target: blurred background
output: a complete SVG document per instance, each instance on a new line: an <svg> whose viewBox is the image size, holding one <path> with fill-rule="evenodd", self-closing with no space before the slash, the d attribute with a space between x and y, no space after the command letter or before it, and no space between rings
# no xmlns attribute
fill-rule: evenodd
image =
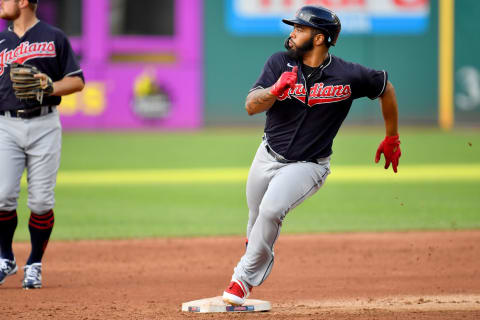
<svg viewBox="0 0 480 320"><path fill-rule="evenodd" d="M375 151L384 134L383 121L378 102L363 98L355 101L344 126L335 140L331 174L325 188L287 217L286 232L304 232L480 228L480 150L480 59L479 22L480 2L475 0L88 0L40 0L38 14L40 18L63 29L69 37L85 74L86 88L80 93L64 97L60 109L64 135L61 167L57 182L56 227L53 238L64 239L243 234L247 217L245 183L250 163L261 139L265 115L248 116L244 109L245 97L271 54L283 50L283 43L290 30L280 19L294 16L296 10L304 4L320 4L336 11L342 22L342 32L331 54L376 69L385 69L396 89L400 112L400 136L403 152L397 176L373 163ZM28 240L25 220L20 222L16 238ZM22 184L22 205L25 210L26 185Z"/></svg>
<svg viewBox="0 0 480 320"><path fill-rule="evenodd" d="M438 123L440 90L452 91L450 105L446 106L454 111L451 118L455 126L478 125L480 118L480 63L477 56L480 49L478 16L480 2L471 0L189 0L41 0L38 13L40 18L63 29L68 35L79 58L87 80L87 88L80 94L64 98L61 108L64 129L185 129L200 128L206 125L241 125L262 124L262 116L249 118L243 108L246 94L259 75L265 61L274 52L283 50L283 41L290 31L289 27L281 23L281 18L294 16L296 9L305 4L318 4L331 8L339 14L342 22L342 30L337 46L330 49L334 55L378 69L386 69L396 89L400 106L400 123L405 124L417 124L434 126ZM378 102L365 99L355 102L346 123L369 124L381 124L382 120L377 107ZM453 68L445 87L438 86L442 78L440 67ZM443 53L449 57L438 63L442 38L448 44ZM447 12L443 13L443 32L440 24L442 3L447 3ZM455 45L448 47L449 40Z"/></svg>

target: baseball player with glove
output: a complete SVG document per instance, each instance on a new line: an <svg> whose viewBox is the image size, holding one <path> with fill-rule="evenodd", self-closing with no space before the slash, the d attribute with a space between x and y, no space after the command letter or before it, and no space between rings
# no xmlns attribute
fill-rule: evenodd
<svg viewBox="0 0 480 320"><path fill-rule="evenodd" d="M249 216L247 227L247 248L234 270L231 282L223 294L223 301L233 305L242 305L251 292L253 287L261 285L269 275L274 263L274 245L279 235L282 223L287 213L319 190L325 182L330 172L330 161L333 140L347 115L354 99L365 97L372 99L379 98L386 129L386 136L378 148L375 159L378 163L383 152L385 159L385 170L391 164L395 173L401 153L398 132L398 114L396 96L386 72L374 70L361 65L345 61L329 53L329 48L335 45L341 29L340 20L334 12L319 6L305 6L296 12L295 18L283 22L294 27L285 43L286 51L275 53L267 61L260 76L246 98L246 109L249 116L266 111L266 121L263 140L258 148L249 173L246 191Z"/></svg>
<svg viewBox="0 0 480 320"><path fill-rule="evenodd" d="M42 287L42 260L54 223L54 189L60 161L61 141L61 126L57 109L62 96L82 90L84 86L83 74L76 60L68 39L62 31L38 20L36 16L37 0L2 0L0 4L0 17L11 22L11 26L0 34L0 255L0 285L4 282L5 278L16 273L18 269L12 248L13 235L17 226L17 203L20 190L20 182L23 171L27 169L28 193L28 206L31 211L29 222L29 228L31 240L31 252L24 268L23 288L29 289Z"/></svg>

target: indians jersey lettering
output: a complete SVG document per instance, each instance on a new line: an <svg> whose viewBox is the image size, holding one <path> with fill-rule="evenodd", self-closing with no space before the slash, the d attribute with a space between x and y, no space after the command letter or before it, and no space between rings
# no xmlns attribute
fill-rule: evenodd
<svg viewBox="0 0 480 320"><path fill-rule="evenodd" d="M338 102L350 98L351 94L351 90L350 85L329 85L327 86L322 82L316 84L309 90L309 97L307 105L310 107L314 106L318 104ZM278 100L282 101L288 98L295 98L304 103L306 102L306 90L304 85L300 83L301 84L296 84L294 88L291 88L279 97L278 96Z"/></svg>
<svg viewBox="0 0 480 320"><path fill-rule="evenodd" d="M374 70L358 64L348 62L329 54L321 67L307 80L303 74L302 63L288 56L286 52L279 52L272 55L267 61L259 78L251 90L270 87L275 83L283 72L291 70L293 66L298 66L297 83L277 99L271 108L266 113L265 135L270 146L273 150L290 160L306 161L330 156L333 140L347 115L354 99L365 97L374 99L382 95L385 89L388 78L387 72Z"/></svg>
<svg viewBox="0 0 480 320"><path fill-rule="evenodd" d="M55 57L56 55L55 45L53 41L48 42L32 43L30 44L27 40L18 46L14 49L10 50L5 49L0 52L0 76L3 74L6 66L14 62L22 64L31 59L43 57Z"/></svg>

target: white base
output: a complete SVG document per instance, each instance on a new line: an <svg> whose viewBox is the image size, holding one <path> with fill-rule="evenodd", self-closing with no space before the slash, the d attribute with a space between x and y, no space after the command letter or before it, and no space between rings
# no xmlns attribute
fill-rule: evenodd
<svg viewBox="0 0 480 320"><path fill-rule="evenodd" d="M251 299L246 299L245 303L241 306L234 306L226 304L223 300L221 296L203 299L182 303L182 311L189 312L209 313L218 312L252 312L267 311L271 310L271 306L270 302L261 300Z"/></svg>

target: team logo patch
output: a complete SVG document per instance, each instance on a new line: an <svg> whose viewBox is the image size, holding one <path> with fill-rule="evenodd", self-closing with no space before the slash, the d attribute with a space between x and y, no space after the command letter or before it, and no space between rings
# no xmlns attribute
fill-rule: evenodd
<svg viewBox="0 0 480 320"><path fill-rule="evenodd" d="M350 85L326 85L322 81L321 83L317 83L313 86L310 89L308 104L311 108L312 107L318 104L331 103L342 101L350 98L351 94L351 89ZM294 98L304 103L305 103L306 99L306 90L303 84L296 84L294 88L291 88L281 96L277 99L284 100L288 98Z"/></svg>
<svg viewBox="0 0 480 320"><path fill-rule="evenodd" d="M0 52L0 76L2 76L5 70L6 66L14 62L21 64L33 58L54 57L56 56L56 50L55 45L53 41L47 42L40 42L30 43L27 41L23 42L14 49L9 50L5 49Z"/></svg>

